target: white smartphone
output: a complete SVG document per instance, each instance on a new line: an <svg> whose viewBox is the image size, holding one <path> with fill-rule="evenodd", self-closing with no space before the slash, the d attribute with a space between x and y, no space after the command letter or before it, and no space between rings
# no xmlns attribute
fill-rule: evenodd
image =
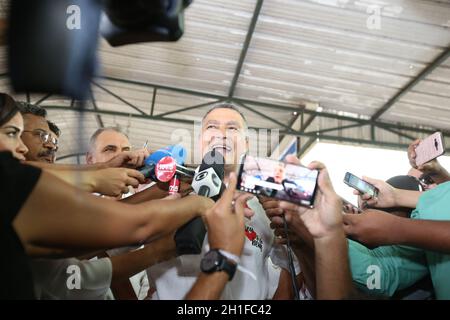
<svg viewBox="0 0 450 320"><path fill-rule="evenodd" d="M415 150L416 154L416 166L420 166L444 154L445 150L444 146L444 142L442 134L440 132L436 132L423 140L417 146Z"/></svg>

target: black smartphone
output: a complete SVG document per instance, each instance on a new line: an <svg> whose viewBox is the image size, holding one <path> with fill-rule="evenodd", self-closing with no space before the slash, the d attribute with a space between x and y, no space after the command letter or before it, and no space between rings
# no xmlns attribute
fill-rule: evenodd
<svg viewBox="0 0 450 320"><path fill-rule="evenodd" d="M237 185L238 190L277 199L292 202L304 206L313 207L315 195L317 187L318 170L312 170L302 166L290 164L268 158L256 157L249 155L242 155L240 162Z"/></svg>
<svg viewBox="0 0 450 320"><path fill-rule="evenodd" d="M354 175L349 172L348 171L345 175L344 179L344 183L362 193L366 193L370 195L372 197L377 197L378 193L378 189L374 186L367 182Z"/></svg>

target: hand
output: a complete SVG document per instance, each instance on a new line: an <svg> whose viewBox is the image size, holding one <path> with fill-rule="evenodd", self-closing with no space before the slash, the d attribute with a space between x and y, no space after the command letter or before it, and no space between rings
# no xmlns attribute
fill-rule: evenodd
<svg viewBox="0 0 450 320"><path fill-rule="evenodd" d="M314 203L314 208L307 208L291 203L283 201L279 202L282 209L297 212L302 220L307 229L314 239L319 239L328 237L342 231L343 222L342 213L342 202L340 198L335 192L331 183L327 170L324 165L318 162L312 162L307 168L320 170L318 178L318 188ZM291 158L287 161L294 164L299 164L298 159L294 158Z"/></svg>
<svg viewBox="0 0 450 320"><path fill-rule="evenodd" d="M243 249L245 236L244 229L244 209L246 201L253 195L245 194L240 195L234 202L234 211L232 203L236 188L236 175L232 172L230 175L228 187L220 198L211 209L207 210L205 217L208 233L208 237L210 248L215 249L221 249L238 256L240 256Z"/></svg>
<svg viewBox="0 0 450 320"><path fill-rule="evenodd" d="M359 195L362 201L362 208L364 209L368 207L388 208L397 206L397 202L398 192L397 190L387 183L381 180L374 179L367 177L363 176L362 179L367 182L374 186L378 189L378 194L376 198L374 198L368 194L361 194L359 191L355 190L352 192L356 195Z"/></svg>
<svg viewBox="0 0 450 320"><path fill-rule="evenodd" d="M343 212L345 213L352 214L357 214L361 213L361 210L351 204L344 204L343 208Z"/></svg>
<svg viewBox="0 0 450 320"><path fill-rule="evenodd" d="M420 144L421 140L417 139L410 144L408 148L408 159L411 166L412 167L424 173L430 174L433 175L438 175L442 173L443 172L443 168L437 160L438 159L434 159L420 166L416 166L416 156L417 156L415 151L416 147Z"/></svg>
<svg viewBox="0 0 450 320"><path fill-rule="evenodd" d="M344 229L347 235L353 239L369 247L375 247L377 246L393 244L393 240L390 238L396 233L392 229L400 223L403 222L399 219L405 219L382 211L373 209L368 209L359 214L348 214L344 215Z"/></svg>
<svg viewBox="0 0 450 320"><path fill-rule="evenodd" d="M145 177L139 172L133 169L121 168L108 168L93 171L89 171L93 187L93 192L99 193L103 195L112 196L118 196L125 193L129 192L128 186L138 187L141 182L142 184L145 180Z"/></svg>
<svg viewBox="0 0 450 320"><path fill-rule="evenodd" d="M127 151L119 154L112 159L105 163L105 166L111 168L123 167L136 168L140 167L144 165L144 160L150 155L149 150L145 149L140 149L132 151Z"/></svg>
<svg viewBox="0 0 450 320"><path fill-rule="evenodd" d="M196 200L192 202L198 209L198 215L202 217L205 223L206 223L206 215L208 210L212 208L215 204L215 203L212 199L202 196L200 196L192 194L193 195L187 195L186 198L190 198Z"/></svg>
<svg viewBox="0 0 450 320"><path fill-rule="evenodd" d="M249 207L248 206L246 202L244 204L244 216L249 219L251 219L254 215L255 214L253 210ZM244 195L244 193L239 191L235 191L233 197L233 201L235 201L240 197ZM247 199L249 200L253 197L249 197Z"/></svg>

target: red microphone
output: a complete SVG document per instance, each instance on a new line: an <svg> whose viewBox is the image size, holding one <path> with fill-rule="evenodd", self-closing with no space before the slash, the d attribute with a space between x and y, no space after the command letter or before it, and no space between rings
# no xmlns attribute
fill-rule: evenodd
<svg viewBox="0 0 450 320"><path fill-rule="evenodd" d="M177 167L176 162L174 158L170 156L166 156L159 160L155 168L155 175L158 180L162 182L166 182L170 181L169 186L169 195L175 194L179 192L180 181L178 176L176 173Z"/></svg>

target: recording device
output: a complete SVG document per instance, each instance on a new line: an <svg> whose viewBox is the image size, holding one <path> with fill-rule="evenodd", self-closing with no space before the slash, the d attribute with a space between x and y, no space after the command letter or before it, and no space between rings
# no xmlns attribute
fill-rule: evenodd
<svg viewBox="0 0 450 320"><path fill-rule="evenodd" d="M104 0L105 8L101 18L100 29L102 35L108 42L112 46L119 46L133 43L159 41L176 41L184 34L184 10L193 0L156 0L152 1L132 0L125 1L121 0Z"/></svg>
<svg viewBox="0 0 450 320"><path fill-rule="evenodd" d="M415 150L416 156L415 162L418 167L428 162L437 158L445 153L444 140L441 132L436 132L421 141L417 146Z"/></svg>
<svg viewBox="0 0 450 320"><path fill-rule="evenodd" d="M378 189L374 186L367 182L350 173L351 172L347 172L345 175L344 179L344 183L358 191L363 194L367 194L374 198L377 197L378 193Z"/></svg>
<svg viewBox="0 0 450 320"><path fill-rule="evenodd" d="M8 68L12 86L16 92L37 92L63 95L82 101L89 99L91 81L99 69L96 55L99 31L111 46L116 46L141 42L164 41L176 41L184 34L184 10L193 0L154 0L150 1L138 0L41 0L37 1L13 0L10 2L8 34Z"/></svg>
<svg viewBox="0 0 450 320"><path fill-rule="evenodd" d="M290 164L267 158L256 157L244 154L241 159L237 185L238 190L264 196L295 203L304 206L313 207L315 195L317 187L318 170L312 170L302 166Z"/></svg>
<svg viewBox="0 0 450 320"><path fill-rule="evenodd" d="M39 92L64 95L79 100L87 99L92 78L97 68L97 58L96 54L98 39L98 31L102 6L100 0L41 0L37 1L17 0L11 0L10 5L8 36L8 68L13 88L17 92Z"/></svg>
<svg viewBox="0 0 450 320"><path fill-rule="evenodd" d="M193 178L192 187L198 195L208 197L215 201L218 200L225 189L223 182L224 172L224 158L220 153L213 150L206 154L202 161L198 171ZM175 235L176 251L178 256L189 254L200 254L202 249L203 242L206 234L206 228L201 217L198 217L193 219L178 229ZM214 159L214 161L209 160Z"/></svg>
<svg viewBox="0 0 450 320"><path fill-rule="evenodd" d="M159 149L146 158L144 162L144 166L138 169L145 177L154 181L169 182L176 174L179 180L180 179L184 181L188 180L190 182L195 173L195 171L182 165L184 163L186 156L186 150L180 145L172 145L167 147Z"/></svg>

